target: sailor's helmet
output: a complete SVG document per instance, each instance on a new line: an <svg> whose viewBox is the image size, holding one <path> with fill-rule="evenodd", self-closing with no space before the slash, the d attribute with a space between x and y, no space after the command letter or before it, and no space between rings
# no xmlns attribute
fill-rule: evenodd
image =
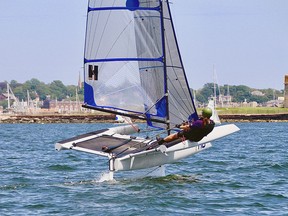
<svg viewBox="0 0 288 216"><path fill-rule="evenodd" d="M206 116L206 118L210 118L212 116L212 112L211 108L207 107L205 107L202 111L202 115L205 119Z"/></svg>

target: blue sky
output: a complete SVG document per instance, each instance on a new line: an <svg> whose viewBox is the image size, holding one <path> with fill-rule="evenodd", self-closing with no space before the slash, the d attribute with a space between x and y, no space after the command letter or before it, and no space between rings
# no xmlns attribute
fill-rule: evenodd
<svg viewBox="0 0 288 216"><path fill-rule="evenodd" d="M201 88L205 83L213 82L213 64L215 67L217 82L221 85L245 85L255 88L268 88L283 89L284 75L288 73L288 0L173 0L171 6L175 26L179 44L190 87L197 89ZM35 78L48 83L54 80L61 80L65 84L77 84L79 73L82 69L86 17L87 0L5 0L0 0L0 81L9 81L13 79L22 82Z"/></svg>

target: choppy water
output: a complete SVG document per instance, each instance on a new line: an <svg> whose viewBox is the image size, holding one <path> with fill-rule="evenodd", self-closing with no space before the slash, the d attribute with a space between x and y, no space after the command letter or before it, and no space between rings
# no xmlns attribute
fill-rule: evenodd
<svg viewBox="0 0 288 216"><path fill-rule="evenodd" d="M145 175L150 171L140 172L116 173L114 181L104 181L107 164L106 160L93 155L72 151L55 152L53 143L77 134L112 126L100 124L0 124L0 159L0 215L160 215L288 215L288 162L287 145L288 123L236 123L241 131L214 143L213 147L196 155L171 165L166 166L166 175L161 177L150 177ZM160 170L155 170L153 174L160 174Z"/></svg>

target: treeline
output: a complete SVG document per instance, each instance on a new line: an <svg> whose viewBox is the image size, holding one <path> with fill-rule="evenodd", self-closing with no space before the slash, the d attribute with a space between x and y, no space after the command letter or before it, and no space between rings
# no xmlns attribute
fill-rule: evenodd
<svg viewBox="0 0 288 216"><path fill-rule="evenodd" d="M34 78L23 83L19 83L15 80L12 80L9 84L14 94L20 101L24 100L25 102L27 99L27 90L29 92L31 99L35 99L38 96L41 100L45 100L48 94L51 99L56 99L60 101L69 97L72 101L76 99L76 91L81 102L84 96L83 97L84 88L74 85L69 85L65 86L60 80L56 80L50 83L46 84ZM217 87L216 95L219 96L219 92L225 96L229 94L232 98L232 102L243 102L246 98L247 102L255 101L259 103L264 103L268 101L283 95L283 90L280 91L269 88L270 89L254 89L244 85L237 85L239 86L231 85L225 85ZM200 89L196 90L196 98L198 102L203 103L207 103L208 99L214 95L214 83L207 83ZM0 94L7 92L7 82L0 82ZM253 95L252 92L257 90L260 91L264 94L261 96Z"/></svg>
<svg viewBox="0 0 288 216"><path fill-rule="evenodd" d="M251 88L247 86L243 85L237 85L239 86L233 85L226 85L222 86L217 86L216 91L216 95L218 98L220 93L223 97L224 96L230 95L232 98L232 102L240 103L245 101L249 102L253 102L254 101L261 104L261 103L265 103L271 100L277 99L279 97L283 97L284 95L284 90L281 90L281 91L269 88L270 89L259 89ZM208 83L204 85L202 89L196 90L196 100L201 103L207 103L208 98L213 97L214 93L214 83ZM257 95L251 94L256 91L260 91L264 95Z"/></svg>
<svg viewBox="0 0 288 216"><path fill-rule="evenodd" d="M49 95L51 99L56 99L60 101L66 98L70 98L72 100L76 99L76 90L80 100L83 100L83 94L84 90L75 85L69 85L65 86L60 80L56 80L48 84L46 84L42 82L37 79L33 78L33 79L29 80L24 83L19 83L15 80L12 80L9 84L15 96L21 101L23 100L26 101L28 96L27 91L29 91L29 94L32 100L38 97L41 99L39 100L45 100L48 95ZM6 93L7 91L7 82L0 82L0 94L2 93Z"/></svg>

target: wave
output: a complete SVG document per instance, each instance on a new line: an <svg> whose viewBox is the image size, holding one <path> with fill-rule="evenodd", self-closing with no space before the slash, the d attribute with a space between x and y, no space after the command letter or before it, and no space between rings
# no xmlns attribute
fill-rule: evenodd
<svg viewBox="0 0 288 216"><path fill-rule="evenodd" d="M61 165L57 164L59 165L52 165L48 167L49 170L60 171L72 171L76 170L74 167L66 165Z"/></svg>

